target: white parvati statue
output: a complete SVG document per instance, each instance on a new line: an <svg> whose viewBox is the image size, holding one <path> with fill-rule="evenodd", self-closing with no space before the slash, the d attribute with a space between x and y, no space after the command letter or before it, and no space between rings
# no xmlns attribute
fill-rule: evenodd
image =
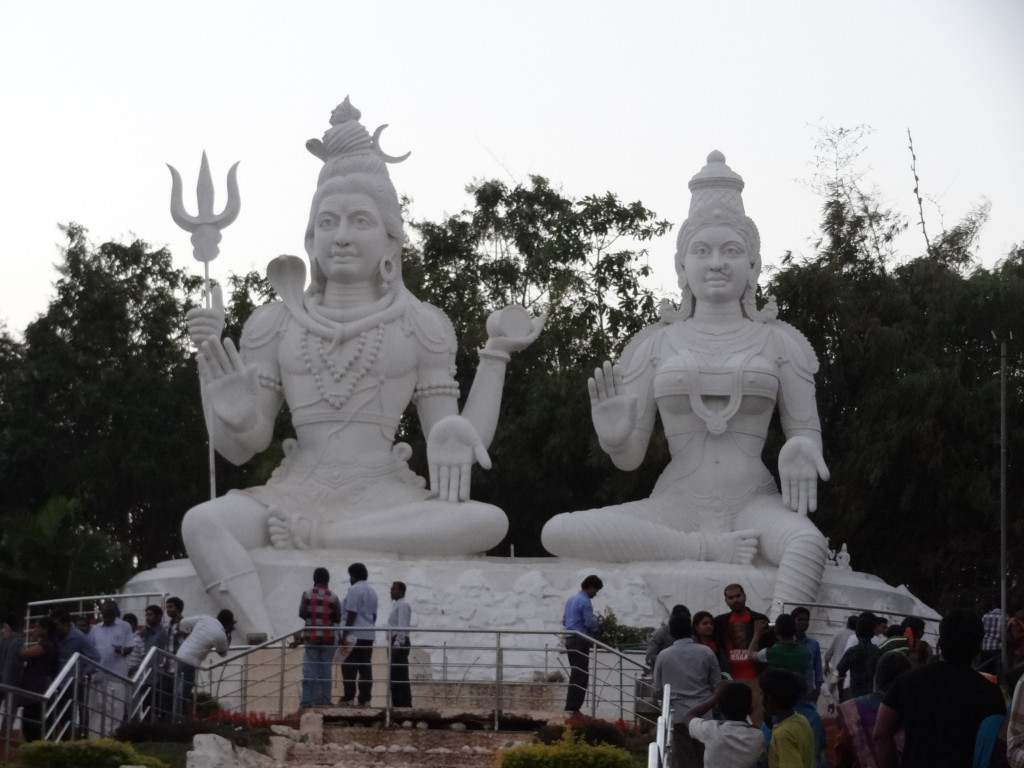
<svg viewBox="0 0 1024 768"><path fill-rule="evenodd" d="M597 509L556 515L542 530L542 543L554 555L600 561L702 560L747 565L755 560L779 566L770 611L774 617L785 603L815 601L828 552L826 540L806 515L817 507L817 480L829 478L822 451L813 377L819 364L809 343L794 327L775 319L774 305L758 312L754 297L761 266L759 234L742 204L743 182L717 150L689 184L692 195L689 213L677 236L676 268L683 297L680 311L663 304L661 322L645 329L630 341L617 364L606 362L589 382L593 422L601 444L616 466L628 471L641 465L658 415L664 427L672 459L648 499ZM782 495L760 457L776 406L787 440L778 457Z"/></svg>
<svg viewBox="0 0 1024 768"><path fill-rule="evenodd" d="M257 309L245 325L239 347L221 337L225 317L218 300L211 309L191 310L188 329L199 348L198 361L209 427L217 451L237 465L268 448L281 402L288 403L297 437L284 445L286 457L266 485L233 492L188 510L182 528L185 547L204 588L254 632L272 632L252 551L262 547L353 550L431 556L478 554L500 543L508 529L507 517L498 507L469 500L471 464L491 465L486 449L495 433L508 353L523 349L536 338L545 322L514 306L500 311L487 320L489 337L463 411L459 414L455 366L456 338L450 322L442 311L413 297L403 285L400 256L405 237L398 198L387 171L387 157L359 121L360 114L347 100L334 111L324 141L312 140L306 146L323 161L304 240L312 275L308 288L304 261L285 255L268 264L267 276L282 300ZM412 449L394 441L399 419L412 401L427 437L431 488L406 465Z"/></svg>

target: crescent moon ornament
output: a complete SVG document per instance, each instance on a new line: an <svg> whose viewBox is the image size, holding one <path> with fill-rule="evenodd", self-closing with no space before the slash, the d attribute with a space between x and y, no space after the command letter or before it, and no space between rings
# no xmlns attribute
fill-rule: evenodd
<svg viewBox="0 0 1024 768"><path fill-rule="evenodd" d="M411 154L411 150L400 157L391 156L386 153L380 148L379 139L384 129L388 127L388 124L384 124L377 127L371 138L371 144L381 157L388 163L399 163L405 161Z"/></svg>

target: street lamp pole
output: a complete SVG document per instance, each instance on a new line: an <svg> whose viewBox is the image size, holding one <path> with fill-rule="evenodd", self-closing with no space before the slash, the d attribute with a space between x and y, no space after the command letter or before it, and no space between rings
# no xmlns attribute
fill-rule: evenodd
<svg viewBox="0 0 1024 768"><path fill-rule="evenodd" d="M1007 421L1006 414L1007 406L1006 383L1007 361L1007 338L1003 337L1000 341L1000 584L1001 606L1004 622L1008 618L1007 611ZM1005 672L1009 667L1008 650L1006 640L1006 633L1004 629L1000 643L1000 669ZM1012 339L1012 332L1007 331L1009 338Z"/></svg>

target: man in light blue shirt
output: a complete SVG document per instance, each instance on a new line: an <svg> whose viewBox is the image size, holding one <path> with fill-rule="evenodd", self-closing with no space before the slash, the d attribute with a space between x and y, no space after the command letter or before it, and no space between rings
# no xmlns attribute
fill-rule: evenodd
<svg viewBox="0 0 1024 768"><path fill-rule="evenodd" d="M374 628L378 609L378 596L367 583L368 573L366 566L361 563L353 563L348 569L351 585L342 606L342 613L345 629L341 635L342 655L343 697L338 701L341 706L351 705L356 698L358 677L358 705L368 706L372 695L372 651L375 634Z"/></svg>
<svg viewBox="0 0 1024 768"><path fill-rule="evenodd" d="M588 575L581 584L581 590L567 601L563 615L563 627L571 633L566 638L566 646L570 668L570 675L565 710L569 712L579 712L585 699L589 676L589 654L593 644L591 638L595 637L599 628L599 623L593 612L592 599L603 587L603 583L597 575Z"/></svg>

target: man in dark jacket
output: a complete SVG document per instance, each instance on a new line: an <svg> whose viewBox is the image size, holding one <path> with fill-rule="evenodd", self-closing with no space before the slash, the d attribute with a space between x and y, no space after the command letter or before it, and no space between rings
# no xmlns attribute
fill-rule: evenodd
<svg viewBox="0 0 1024 768"><path fill-rule="evenodd" d="M733 679L749 686L752 690L754 712L751 718L756 726L760 724L762 714L757 664L749 659L748 652L754 633L755 622L760 621L769 622L766 615L747 609L744 587L738 584L730 584L724 588L724 595L729 611L714 618L715 635L722 671L731 675Z"/></svg>
<svg viewBox="0 0 1024 768"><path fill-rule="evenodd" d="M954 609L941 620L939 628L940 661L926 664L901 675L888 691L879 709L873 737L880 768L896 768L897 764L910 768L948 768L970 765L976 733L981 722L989 715L1005 715L1005 702L1000 688L975 671L970 663L980 651L984 632L981 618L968 609ZM905 741L901 760L897 759L895 733L903 728Z"/></svg>

